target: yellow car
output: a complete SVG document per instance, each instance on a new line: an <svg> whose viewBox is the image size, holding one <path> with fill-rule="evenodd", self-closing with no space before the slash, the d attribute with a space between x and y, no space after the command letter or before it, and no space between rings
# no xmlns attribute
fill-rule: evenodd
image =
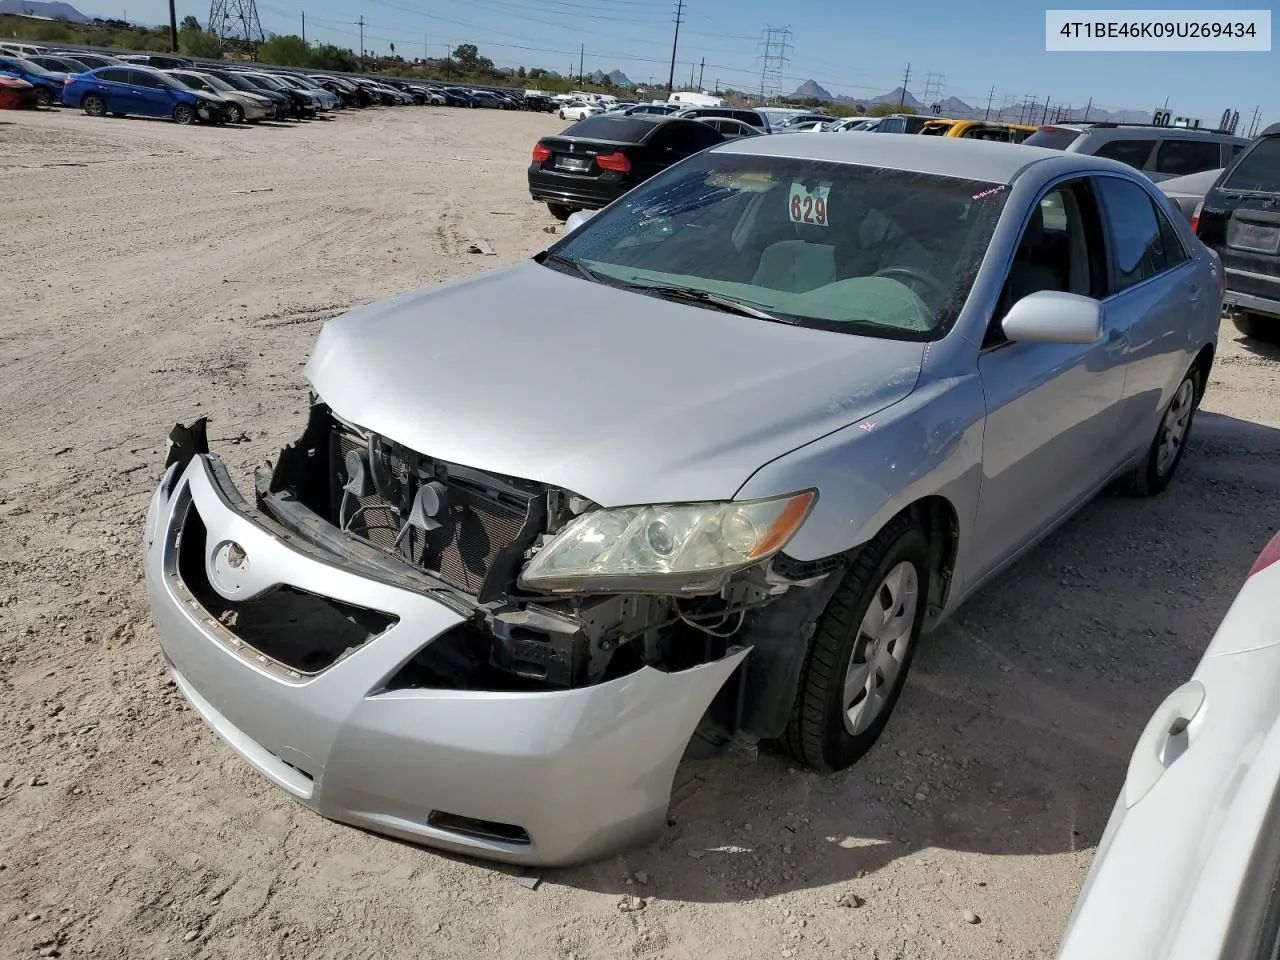
<svg viewBox="0 0 1280 960"><path fill-rule="evenodd" d="M1033 125L1018 124L990 121L935 119L926 122L921 134L959 138L990 140L994 141L1020 143L1039 128Z"/></svg>

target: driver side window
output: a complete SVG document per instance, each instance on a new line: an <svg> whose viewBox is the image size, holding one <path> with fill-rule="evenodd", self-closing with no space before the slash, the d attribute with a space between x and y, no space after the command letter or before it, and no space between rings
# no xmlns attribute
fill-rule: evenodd
<svg viewBox="0 0 1280 960"><path fill-rule="evenodd" d="M1099 214L1093 190L1086 179L1058 183L1047 192L1033 209L1018 245L983 345L988 348L1006 341L1000 325L1013 304L1032 293L1048 290L1067 292L1098 298L1106 295L1106 265Z"/></svg>

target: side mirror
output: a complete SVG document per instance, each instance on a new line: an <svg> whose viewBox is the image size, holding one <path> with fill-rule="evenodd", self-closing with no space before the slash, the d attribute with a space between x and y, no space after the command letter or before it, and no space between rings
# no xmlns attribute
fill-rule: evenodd
<svg viewBox="0 0 1280 960"><path fill-rule="evenodd" d="M1101 304L1093 298L1059 291L1037 291L1014 303L1002 321L1002 331L1010 341L1019 341L1066 344L1089 344L1101 340L1103 329Z"/></svg>
<svg viewBox="0 0 1280 960"><path fill-rule="evenodd" d="M570 233L576 230L596 214L597 210L578 210L571 214L566 222L565 232Z"/></svg>

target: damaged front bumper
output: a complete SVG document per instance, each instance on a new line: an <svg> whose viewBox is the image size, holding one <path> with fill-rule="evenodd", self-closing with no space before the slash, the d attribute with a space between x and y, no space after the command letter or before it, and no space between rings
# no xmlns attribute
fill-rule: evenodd
<svg viewBox="0 0 1280 960"><path fill-rule="evenodd" d="M397 687L395 677L427 646L467 622L467 610L445 590L438 592L354 552L343 556L286 527L241 499L217 456L191 449L171 464L151 504L146 527L146 576L159 641L179 687L202 718L250 765L324 817L422 844L506 862L549 866L594 860L651 838L664 828L674 773L700 717L749 651L737 646L715 661L671 673L649 666L593 686L555 690L513 691ZM326 603L347 613L342 630L363 630L355 639L341 634L310 668L272 651L282 635L306 635L310 621L273 607L286 599Z"/></svg>

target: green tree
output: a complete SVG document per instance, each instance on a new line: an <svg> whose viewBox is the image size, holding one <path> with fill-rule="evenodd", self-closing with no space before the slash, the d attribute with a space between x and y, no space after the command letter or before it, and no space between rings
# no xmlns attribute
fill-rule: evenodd
<svg viewBox="0 0 1280 960"><path fill-rule="evenodd" d="M473 44L461 44L453 51L453 59L457 61L459 69L465 72L474 72L477 68L479 59L478 48Z"/></svg>
<svg viewBox="0 0 1280 960"><path fill-rule="evenodd" d="M357 59L352 51L340 48L331 44L321 44L310 50L310 66L318 69L347 72L354 72L358 66Z"/></svg>
<svg viewBox="0 0 1280 960"><path fill-rule="evenodd" d="M517 68L516 75L518 78L522 79L526 78L526 68L522 66Z"/></svg>
<svg viewBox="0 0 1280 960"><path fill-rule="evenodd" d="M259 46L257 59L261 62L279 66L301 67L310 65L312 53L306 42L296 35L273 35L269 39Z"/></svg>
<svg viewBox="0 0 1280 960"><path fill-rule="evenodd" d="M37 23L32 33L32 39L45 42L72 42L72 32L66 21L60 20Z"/></svg>
<svg viewBox="0 0 1280 960"><path fill-rule="evenodd" d="M179 33L179 49L183 54L204 59L222 59L221 43L217 37L210 33L199 29L182 29Z"/></svg>
<svg viewBox="0 0 1280 960"><path fill-rule="evenodd" d="M881 104L874 105L869 111L869 115L873 117L881 117L896 114L915 114L919 111L909 105L887 104Z"/></svg>
<svg viewBox="0 0 1280 960"><path fill-rule="evenodd" d="M190 30L195 30L197 31L202 29L197 19L191 15L186 15L179 24L179 29L183 31Z"/></svg>

